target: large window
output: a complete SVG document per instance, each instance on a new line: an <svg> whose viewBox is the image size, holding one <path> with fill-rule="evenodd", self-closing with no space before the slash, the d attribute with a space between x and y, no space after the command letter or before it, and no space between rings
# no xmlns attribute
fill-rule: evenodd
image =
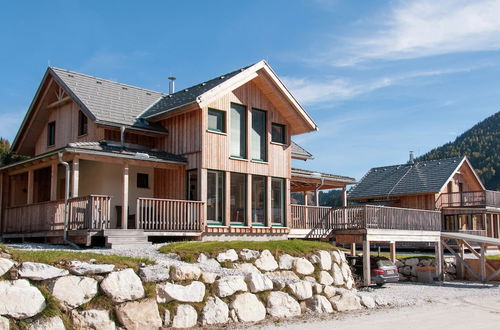
<svg viewBox="0 0 500 330"><path fill-rule="evenodd" d="M239 224L245 224L246 222L246 175L241 173L231 173L230 178L230 219L232 223Z"/></svg>
<svg viewBox="0 0 500 330"><path fill-rule="evenodd" d="M285 125L274 123L272 123L272 142L284 144L286 144L286 134Z"/></svg>
<svg viewBox="0 0 500 330"><path fill-rule="evenodd" d="M266 208L267 178L264 176L253 175L252 178L252 223L257 224L266 225Z"/></svg>
<svg viewBox="0 0 500 330"><path fill-rule="evenodd" d="M277 178L272 178L271 189L271 211L272 209L271 220L273 225L285 225L285 179Z"/></svg>
<svg viewBox="0 0 500 330"><path fill-rule="evenodd" d="M208 111L208 130L218 132L225 132L225 112L218 110L209 108Z"/></svg>
<svg viewBox="0 0 500 330"><path fill-rule="evenodd" d="M252 150L251 157L255 160L266 161L267 156L266 153L266 112L261 110L256 109L252 109L252 133L251 131L252 145L251 143Z"/></svg>
<svg viewBox="0 0 500 330"><path fill-rule="evenodd" d="M207 171L207 219L209 223L222 223L224 218L224 172L214 171Z"/></svg>
<svg viewBox="0 0 500 330"><path fill-rule="evenodd" d="M198 173L197 169L193 170L189 170L187 173L187 187L188 185L187 194L187 199L190 200L198 200Z"/></svg>
<svg viewBox="0 0 500 330"><path fill-rule="evenodd" d="M52 146L55 145L56 124L56 122L55 121L48 123L47 132L47 144L48 146Z"/></svg>
<svg viewBox="0 0 500 330"><path fill-rule="evenodd" d="M246 118L246 107L238 104L231 103L231 107L230 118L231 122L230 139L230 155L234 157L242 158L246 158Z"/></svg>
<svg viewBox="0 0 500 330"><path fill-rule="evenodd" d="M78 134L79 136L86 135L88 132L88 120L85 114L80 110L79 113Z"/></svg>

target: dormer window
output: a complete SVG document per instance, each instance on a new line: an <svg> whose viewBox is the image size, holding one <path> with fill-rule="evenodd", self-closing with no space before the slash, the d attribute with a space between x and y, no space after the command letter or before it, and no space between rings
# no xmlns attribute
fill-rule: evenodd
<svg viewBox="0 0 500 330"><path fill-rule="evenodd" d="M50 146L54 146L55 144L56 125L56 122L54 121L49 123L48 122L47 133L47 145Z"/></svg>
<svg viewBox="0 0 500 330"><path fill-rule="evenodd" d="M80 110L79 112L78 131L78 135L81 136L86 135L88 132L88 119L86 115Z"/></svg>

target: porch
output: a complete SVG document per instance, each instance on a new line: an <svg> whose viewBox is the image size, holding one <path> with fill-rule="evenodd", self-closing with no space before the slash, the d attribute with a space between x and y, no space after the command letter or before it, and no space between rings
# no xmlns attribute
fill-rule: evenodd
<svg viewBox="0 0 500 330"><path fill-rule="evenodd" d="M468 191L460 192L444 193L439 196L436 202L436 209L449 208L467 208L471 207L480 208L495 208L500 209L500 191L482 190L480 191Z"/></svg>

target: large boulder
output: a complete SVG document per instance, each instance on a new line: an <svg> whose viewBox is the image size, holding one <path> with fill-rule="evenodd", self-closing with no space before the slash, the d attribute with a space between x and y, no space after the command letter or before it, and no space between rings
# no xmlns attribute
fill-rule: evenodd
<svg viewBox="0 0 500 330"><path fill-rule="evenodd" d="M362 295L359 295L361 305L369 309L375 308L376 306L375 300L371 296L364 294L360 294Z"/></svg>
<svg viewBox="0 0 500 330"><path fill-rule="evenodd" d="M321 270L330 270L332 266L332 258L330 253L326 251L322 250L319 250L317 253L318 258L319 256L319 260L318 264Z"/></svg>
<svg viewBox="0 0 500 330"><path fill-rule="evenodd" d="M75 276L71 275L69 276L61 277L53 281L49 287L52 295L60 301L63 309L67 310L75 308L91 300L98 292L98 282L92 278Z"/></svg>
<svg viewBox="0 0 500 330"><path fill-rule="evenodd" d="M331 285L334 281L333 277L326 271L322 270L319 274L319 283L323 285L327 286Z"/></svg>
<svg viewBox="0 0 500 330"><path fill-rule="evenodd" d="M255 250L247 249L242 249L239 253L240 258L244 261L251 261L256 259L260 256L260 252Z"/></svg>
<svg viewBox="0 0 500 330"><path fill-rule="evenodd" d="M261 271L257 268L251 263L245 263L239 264L237 263L233 265L233 268L240 270L247 273L256 273L261 274Z"/></svg>
<svg viewBox="0 0 500 330"><path fill-rule="evenodd" d="M333 309L331 304L325 296L319 295L314 295L312 298L306 301L306 305L308 309L316 313L332 313Z"/></svg>
<svg viewBox="0 0 500 330"><path fill-rule="evenodd" d="M254 293L271 290L273 289L273 283L271 279L267 276L259 273L260 274L254 273L249 273L245 278L249 288L252 293Z"/></svg>
<svg viewBox="0 0 500 330"><path fill-rule="evenodd" d="M229 319L229 308L227 304L216 296L208 298L202 312L202 316L201 321L203 325L207 325L222 324L227 323Z"/></svg>
<svg viewBox="0 0 500 330"><path fill-rule="evenodd" d="M44 310L45 306L45 299L39 290L35 287L30 285L28 280L20 279L22 280L8 281L0 281L0 315L6 315L18 319L28 318L34 316Z"/></svg>
<svg viewBox="0 0 500 330"><path fill-rule="evenodd" d="M158 303L164 303L172 301L183 302L183 303L190 302L201 302L205 295L205 286L202 282L194 281L190 284L185 286L171 283L159 284L156 286L157 298Z"/></svg>
<svg viewBox="0 0 500 330"><path fill-rule="evenodd" d="M3 276L6 272L10 270L14 264L10 259L2 258L0 258L0 276Z"/></svg>
<svg viewBox="0 0 500 330"><path fill-rule="evenodd" d="M200 253L197 260L198 263L206 265L213 268L219 268L221 267L219 262L215 259L214 258L210 258L203 253Z"/></svg>
<svg viewBox="0 0 500 330"><path fill-rule="evenodd" d="M274 317L285 318L297 316L301 314L301 308L299 303L293 298L289 294L282 292L273 291L269 293L267 300L267 313Z"/></svg>
<svg viewBox="0 0 500 330"><path fill-rule="evenodd" d="M215 282L216 294L221 298L230 296L239 291L244 292L248 291L247 284L246 284L243 276L226 276L221 278Z"/></svg>
<svg viewBox="0 0 500 330"><path fill-rule="evenodd" d="M341 312L361 309L362 307L360 303L360 299L355 295L351 293L346 292L339 296L335 296L331 298L329 298L333 308L337 311Z"/></svg>
<svg viewBox="0 0 500 330"><path fill-rule="evenodd" d="M269 250L264 250L258 259L256 259L255 264L256 267L263 271L273 271L277 269L278 268L278 264L275 259L274 257Z"/></svg>
<svg viewBox="0 0 500 330"><path fill-rule="evenodd" d="M105 293L109 297L116 303L139 299L145 296L144 289L141 280L132 269L128 268L128 269L110 273L101 283L101 288Z"/></svg>
<svg viewBox="0 0 500 330"><path fill-rule="evenodd" d="M42 318L38 319L31 324L28 328L28 330L66 330L65 326L61 318L56 316L55 317L47 318ZM4 329L1 326L0 324L0 329Z"/></svg>
<svg viewBox="0 0 500 330"><path fill-rule="evenodd" d="M152 266L147 266L139 268L139 276L143 282L164 282L169 279L169 276L170 270L168 266L160 265L150 265Z"/></svg>
<svg viewBox="0 0 500 330"><path fill-rule="evenodd" d="M417 258L407 258L409 259L405 259L404 262L406 266L417 266L419 263L419 259Z"/></svg>
<svg viewBox="0 0 500 330"><path fill-rule="evenodd" d="M46 280L54 278L68 275L69 273L67 270L58 268L45 264L41 263L29 262L23 262L18 272L19 276L23 278L27 278L33 280Z"/></svg>
<svg viewBox="0 0 500 330"><path fill-rule="evenodd" d="M266 309L262 302L257 298L257 296L251 293L244 293L237 295L230 307L234 310L239 321L244 322L255 322L260 321L264 319L266 315Z"/></svg>
<svg viewBox="0 0 500 330"><path fill-rule="evenodd" d="M336 295L337 291L338 290L334 287L330 285L329 286L325 286L323 290L324 293L327 298L330 298Z"/></svg>
<svg viewBox="0 0 500 330"><path fill-rule="evenodd" d="M334 263L332 267L332 273L333 281L333 285L337 286L341 286L344 285L344 278L341 269L337 263Z"/></svg>
<svg viewBox="0 0 500 330"><path fill-rule="evenodd" d="M113 271L116 265L110 264L93 264L85 262L79 261L72 261L70 264L70 273L81 276L86 275L106 274Z"/></svg>
<svg viewBox="0 0 500 330"><path fill-rule="evenodd" d="M119 321L127 330L158 329L162 326L162 320L159 313L157 304L154 298L151 298L140 301L128 302L119 305L115 307L115 312Z"/></svg>
<svg viewBox="0 0 500 330"><path fill-rule="evenodd" d="M172 326L174 328L188 328L196 326L198 318L198 315L195 308L187 304L177 305L176 313L173 319Z"/></svg>
<svg viewBox="0 0 500 330"><path fill-rule="evenodd" d="M238 256L237 252L233 249L226 250L228 251L218 253L217 258L216 258L218 262L233 262L238 260Z"/></svg>
<svg viewBox="0 0 500 330"><path fill-rule="evenodd" d="M72 317L74 329L87 330L115 330L116 326L109 316L109 312L105 310L88 310L82 311L72 310Z"/></svg>
<svg viewBox="0 0 500 330"><path fill-rule="evenodd" d="M272 278L281 278L289 280L300 280L300 279L293 271L283 270L282 271L278 271L268 272L265 273L266 275Z"/></svg>
<svg viewBox="0 0 500 330"><path fill-rule="evenodd" d="M313 264L308 260L305 258L296 258L293 262L293 269L297 274L304 275L309 275L313 274L315 269Z"/></svg>
<svg viewBox="0 0 500 330"><path fill-rule="evenodd" d="M182 281L197 280L200 278L201 274L201 270L199 267L192 265L184 264L186 265L175 265L171 267L171 279L175 281Z"/></svg>
<svg viewBox="0 0 500 330"><path fill-rule="evenodd" d="M211 272L209 272L203 271L201 275L201 281L206 284L212 284L216 281L219 276L219 274Z"/></svg>
<svg viewBox="0 0 500 330"><path fill-rule="evenodd" d="M10 323L9 319L8 319L4 317L0 316L0 329L3 330L9 330L10 328Z"/></svg>
<svg viewBox="0 0 500 330"><path fill-rule="evenodd" d="M342 275L344 279L344 281L348 281L352 276L350 268L348 264L344 262L343 262L340 267L341 269Z"/></svg>
<svg viewBox="0 0 500 330"><path fill-rule="evenodd" d="M310 282L306 281L297 281L299 282L292 283L288 283L287 286L292 294L299 300L306 300L311 298L313 294L312 291L312 286Z"/></svg>
<svg viewBox="0 0 500 330"><path fill-rule="evenodd" d="M279 258L279 269L284 270L291 270L293 266L293 263L296 258L288 254L281 254Z"/></svg>

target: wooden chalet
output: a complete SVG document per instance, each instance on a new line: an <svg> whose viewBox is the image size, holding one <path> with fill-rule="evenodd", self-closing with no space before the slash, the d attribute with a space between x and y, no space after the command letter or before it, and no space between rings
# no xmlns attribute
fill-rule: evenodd
<svg viewBox="0 0 500 330"><path fill-rule="evenodd" d="M143 244L155 237L189 237L203 240L286 238L292 225L307 222L309 213L290 203L290 192L337 188L344 189L355 180L350 178L290 168L292 158L307 160L313 156L291 140L292 136L317 130L316 124L290 93L266 62L262 61L182 90L161 93L53 67L47 69L12 146L13 153L26 156L26 160L0 167L0 231L3 239L41 239L60 242L66 227L69 240L86 245L102 242L108 245ZM65 208L65 193L70 196ZM66 175L66 163L71 171Z"/></svg>
<svg viewBox="0 0 500 330"><path fill-rule="evenodd" d="M486 190L483 184L466 157L458 157L445 159L417 162L412 159L406 164L382 167L372 168L348 194L349 201L354 204L371 205L381 205L393 207L440 211L442 220L442 230L496 238L500 238L500 192Z"/></svg>

